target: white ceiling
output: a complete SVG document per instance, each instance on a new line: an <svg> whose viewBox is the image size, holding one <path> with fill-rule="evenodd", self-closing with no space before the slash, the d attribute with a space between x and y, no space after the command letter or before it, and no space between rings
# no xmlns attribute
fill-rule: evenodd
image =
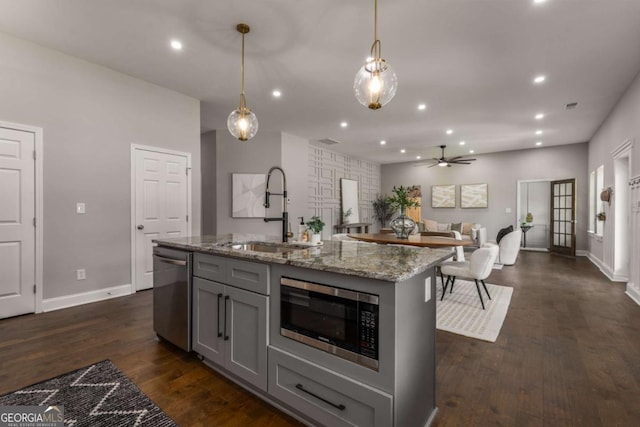
<svg viewBox="0 0 640 427"><path fill-rule="evenodd" d="M227 115L239 104L241 35L234 28L241 21L252 26L246 38L246 78L247 104L258 116L261 131L284 131L313 141L329 137L343 143L330 149L381 163L388 163L440 156L439 144L447 144L447 155L465 154L473 148L476 154L533 147L537 140L548 146L588 141L640 69L640 0L551 0L539 5L530 0L379 0L378 34L382 44L382 55L394 68L399 80L397 96L378 112L359 105L352 90L354 76L369 52L373 39L373 0L0 0L0 30L202 100L202 130L225 129ZM172 37L182 41L185 49L179 53L168 48ZM542 86L531 83L537 74L548 75ZM577 110L564 110L568 102L579 102ZM279 100L270 95L275 87L283 92ZM534 119L536 112L546 113L542 122ZM428 104L426 111L417 111L419 102ZM350 124L345 130L338 125L344 120ZM455 130L452 136L445 135L447 127ZM540 137L533 134L538 128L545 132Z"/></svg>

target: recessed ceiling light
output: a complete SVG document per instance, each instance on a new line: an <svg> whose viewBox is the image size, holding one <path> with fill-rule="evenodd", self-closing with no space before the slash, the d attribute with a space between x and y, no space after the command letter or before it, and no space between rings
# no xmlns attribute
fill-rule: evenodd
<svg viewBox="0 0 640 427"><path fill-rule="evenodd" d="M465 141L461 141L460 140L459 145L461 145L461 146L466 144L466 142Z"/></svg>
<svg viewBox="0 0 640 427"><path fill-rule="evenodd" d="M346 128L348 125L349 124L345 121L344 121L340 123L340 125L342 128Z"/></svg>
<svg viewBox="0 0 640 427"><path fill-rule="evenodd" d="M386 144L386 140L381 140L380 143L380 145L385 145Z"/></svg>
<svg viewBox="0 0 640 427"><path fill-rule="evenodd" d="M541 120L542 119L545 117L543 113L539 113L535 115L535 119L537 120Z"/></svg>
<svg viewBox="0 0 640 427"><path fill-rule="evenodd" d="M538 135L542 135L543 133L543 131L541 130L536 130L535 134Z"/></svg>
<svg viewBox="0 0 640 427"><path fill-rule="evenodd" d="M422 103L418 105L418 110L425 110L427 106L425 105L427 104Z"/></svg>
<svg viewBox="0 0 640 427"><path fill-rule="evenodd" d="M538 75L540 76L536 76L533 81L534 83L539 84L543 83L546 79L546 76L542 75Z"/></svg>
<svg viewBox="0 0 640 427"><path fill-rule="evenodd" d="M537 146L541 146L542 144L542 142L540 141L538 141L534 144Z"/></svg>
<svg viewBox="0 0 640 427"><path fill-rule="evenodd" d="M406 150L405 149L401 149L400 152L402 153L406 153Z"/></svg>
<svg viewBox="0 0 640 427"><path fill-rule="evenodd" d="M472 154L474 153L474 150L469 150L469 153Z"/></svg>
<svg viewBox="0 0 640 427"><path fill-rule="evenodd" d="M447 135L451 135L453 132L453 130L451 129L447 129L446 132Z"/></svg>
<svg viewBox="0 0 640 427"><path fill-rule="evenodd" d="M281 91L276 89L272 93L273 97L278 98L280 98L282 94L281 95Z"/></svg>
<svg viewBox="0 0 640 427"><path fill-rule="evenodd" d="M182 50L183 48L183 47L182 43L178 40L174 40L171 40L170 45L174 50Z"/></svg>
<svg viewBox="0 0 640 427"><path fill-rule="evenodd" d="M548 0L533 0L533 3L536 4L541 4L546 2Z"/></svg>
<svg viewBox="0 0 640 427"><path fill-rule="evenodd" d="M416 156L416 159L421 159L421 156L417 155L419 156Z"/></svg>

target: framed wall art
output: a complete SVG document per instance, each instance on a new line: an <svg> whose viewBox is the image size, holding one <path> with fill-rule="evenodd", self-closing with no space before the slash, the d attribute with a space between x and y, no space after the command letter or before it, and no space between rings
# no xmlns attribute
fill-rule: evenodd
<svg viewBox="0 0 640 427"><path fill-rule="evenodd" d="M250 174L232 173L232 218L264 218L266 214L264 206L265 196L266 174Z"/></svg>
<svg viewBox="0 0 640 427"><path fill-rule="evenodd" d="M484 183L485 184L461 184L461 208L488 208L488 184Z"/></svg>
<svg viewBox="0 0 640 427"><path fill-rule="evenodd" d="M456 186L454 185L432 185L432 208L455 208L456 204L455 190Z"/></svg>

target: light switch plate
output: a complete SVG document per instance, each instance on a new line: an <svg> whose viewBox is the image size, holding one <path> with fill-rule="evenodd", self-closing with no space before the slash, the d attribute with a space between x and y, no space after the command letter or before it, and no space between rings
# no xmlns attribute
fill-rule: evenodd
<svg viewBox="0 0 640 427"><path fill-rule="evenodd" d="M77 203L76 208L76 213L79 214L85 214L86 210L85 209L85 203Z"/></svg>
<svg viewBox="0 0 640 427"><path fill-rule="evenodd" d="M511 207L510 209L509 207L505 209L505 213L510 213L512 212Z"/></svg>

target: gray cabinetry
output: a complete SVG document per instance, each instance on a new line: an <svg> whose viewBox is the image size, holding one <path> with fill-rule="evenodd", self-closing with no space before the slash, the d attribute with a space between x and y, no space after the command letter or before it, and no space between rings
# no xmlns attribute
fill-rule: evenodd
<svg viewBox="0 0 640 427"><path fill-rule="evenodd" d="M273 396L319 423L329 426L364 426L379 427L393 425L393 399L390 395L361 383L356 382L344 376L290 354L271 347L269 351L269 393Z"/></svg>
<svg viewBox="0 0 640 427"><path fill-rule="evenodd" d="M229 275L236 274L236 279L231 282L242 285L245 281L250 289L268 290L267 272L268 266L252 262L233 260L215 256L196 254L194 261L194 275L199 276L193 278L193 349L205 358L262 390L267 391L268 300L268 296L227 284ZM200 277L217 278L213 281Z"/></svg>

